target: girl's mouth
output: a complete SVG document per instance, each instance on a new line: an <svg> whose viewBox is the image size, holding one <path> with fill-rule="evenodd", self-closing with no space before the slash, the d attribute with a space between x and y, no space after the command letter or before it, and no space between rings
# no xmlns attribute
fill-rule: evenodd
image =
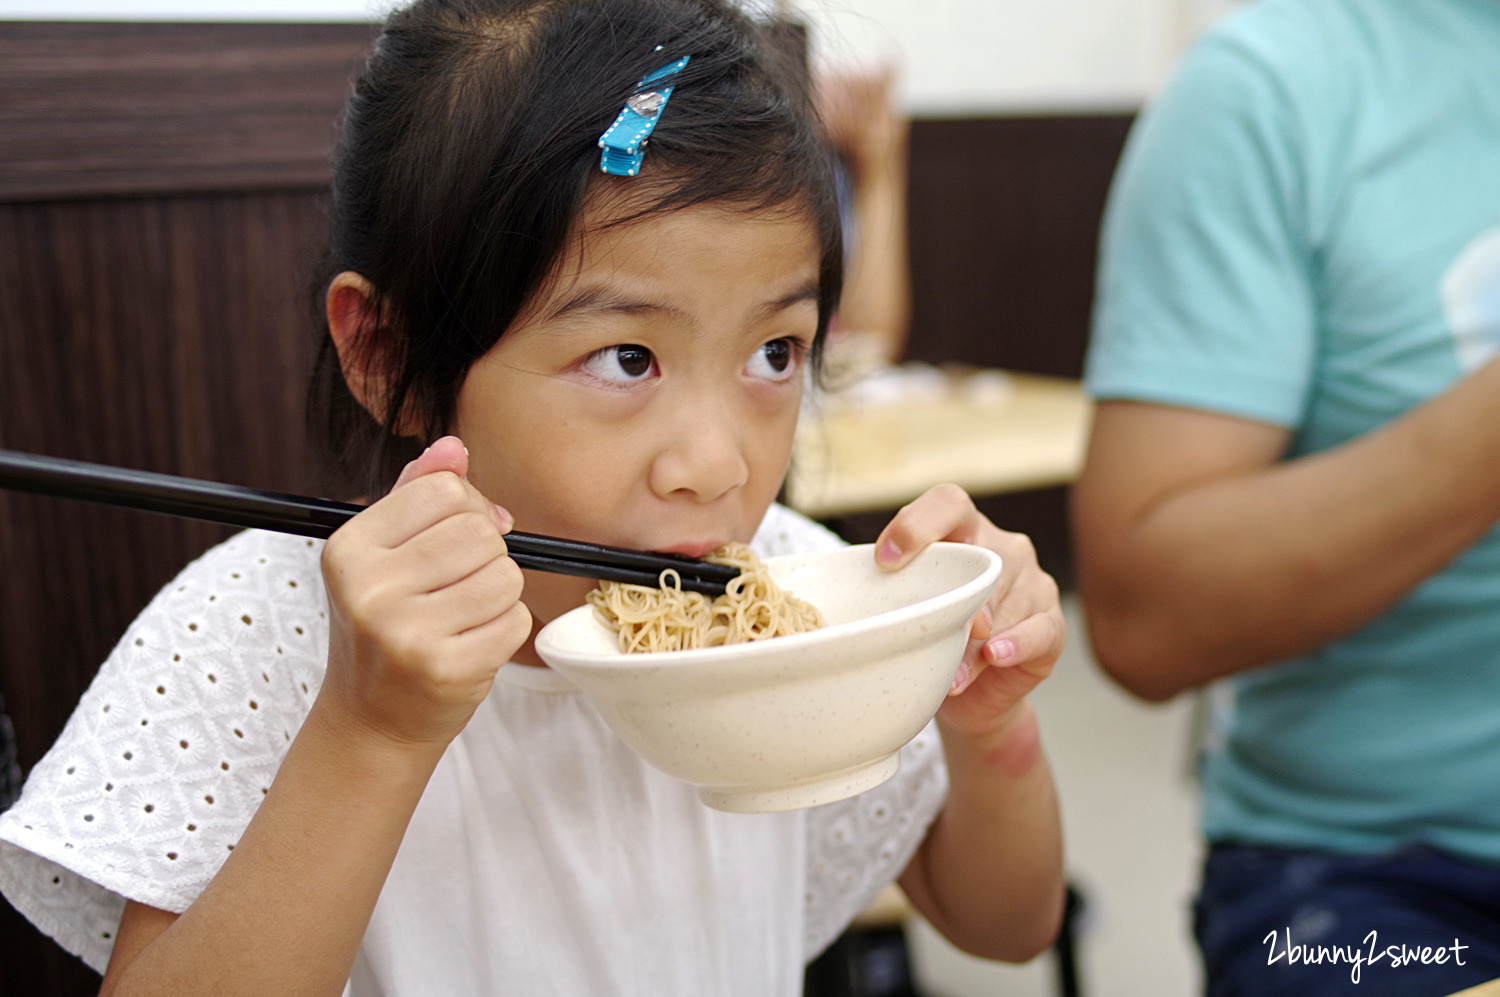
<svg viewBox="0 0 1500 997"><path fill-rule="evenodd" d="M655 553L674 554L692 558L700 558L725 545L726 541L718 540L708 540L693 542L684 542L665 547L654 548Z"/></svg>

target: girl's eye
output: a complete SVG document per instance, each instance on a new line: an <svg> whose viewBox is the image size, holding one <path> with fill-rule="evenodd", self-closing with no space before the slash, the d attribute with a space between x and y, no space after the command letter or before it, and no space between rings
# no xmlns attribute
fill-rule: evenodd
<svg viewBox="0 0 1500 997"><path fill-rule="evenodd" d="M765 343L754 353L746 365L746 371L750 376L775 381L785 380L795 372L798 348L792 339L782 338Z"/></svg>
<svg viewBox="0 0 1500 997"><path fill-rule="evenodd" d="M631 383L643 380L654 372L655 366L653 354L643 346L629 344L612 346L596 351L585 360L582 366L585 371L594 376L607 381L622 383Z"/></svg>

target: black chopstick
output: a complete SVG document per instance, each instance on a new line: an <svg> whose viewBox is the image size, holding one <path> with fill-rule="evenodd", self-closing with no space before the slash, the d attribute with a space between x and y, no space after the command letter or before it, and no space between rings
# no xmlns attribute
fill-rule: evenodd
<svg viewBox="0 0 1500 997"><path fill-rule="evenodd" d="M359 505L91 463L0 450L0 487L105 504L240 527L261 529L324 539L366 507ZM723 595L726 584L740 574L736 568L679 556L600 545L513 531L505 536L510 555L521 567L553 573L655 586L663 569L678 571L683 589L712 596Z"/></svg>

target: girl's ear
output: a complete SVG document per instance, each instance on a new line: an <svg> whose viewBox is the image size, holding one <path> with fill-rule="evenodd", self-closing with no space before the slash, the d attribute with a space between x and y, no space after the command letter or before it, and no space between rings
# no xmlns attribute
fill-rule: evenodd
<svg viewBox="0 0 1500 997"><path fill-rule="evenodd" d="M387 373L377 342L371 335L380 321L376 289L366 278L350 270L338 274L331 283L325 301L328 329L339 357L344 379L354 397L377 421L384 423L386 417Z"/></svg>

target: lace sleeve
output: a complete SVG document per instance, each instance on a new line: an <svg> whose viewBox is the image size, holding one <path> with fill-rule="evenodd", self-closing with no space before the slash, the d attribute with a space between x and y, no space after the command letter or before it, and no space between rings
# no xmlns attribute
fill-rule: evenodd
<svg viewBox="0 0 1500 997"><path fill-rule="evenodd" d="M901 770L883 785L849 799L807 811L807 887L804 935L804 959L810 961L823 951L883 887L895 880L906 867L946 799L948 783L939 734L933 722L901 750Z"/></svg>
<svg viewBox="0 0 1500 997"><path fill-rule="evenodd" d="M327 643L325 600L319 569L320 542L251 531L232 538L186 568L135 620L102 667L55 744L31 772L17 805L0 816L0 892L42 930L101 973L108 959L125 898L177 913L187 908L217 872L257 808L322 681Z"/></svg>
<svg viewBox="0 0 1500 997"><path fill-rule="evenodd" d="M901 750L901 769L890 781L861 795L807 811L807 893L805 901L804 956L809 961L826 948L883 887L894 880L906 866L947 797L947 774L936 724L930 724ZM844 544L836 535L792 510L773 504L751 544L762 557L835 548Z"/></svg>

